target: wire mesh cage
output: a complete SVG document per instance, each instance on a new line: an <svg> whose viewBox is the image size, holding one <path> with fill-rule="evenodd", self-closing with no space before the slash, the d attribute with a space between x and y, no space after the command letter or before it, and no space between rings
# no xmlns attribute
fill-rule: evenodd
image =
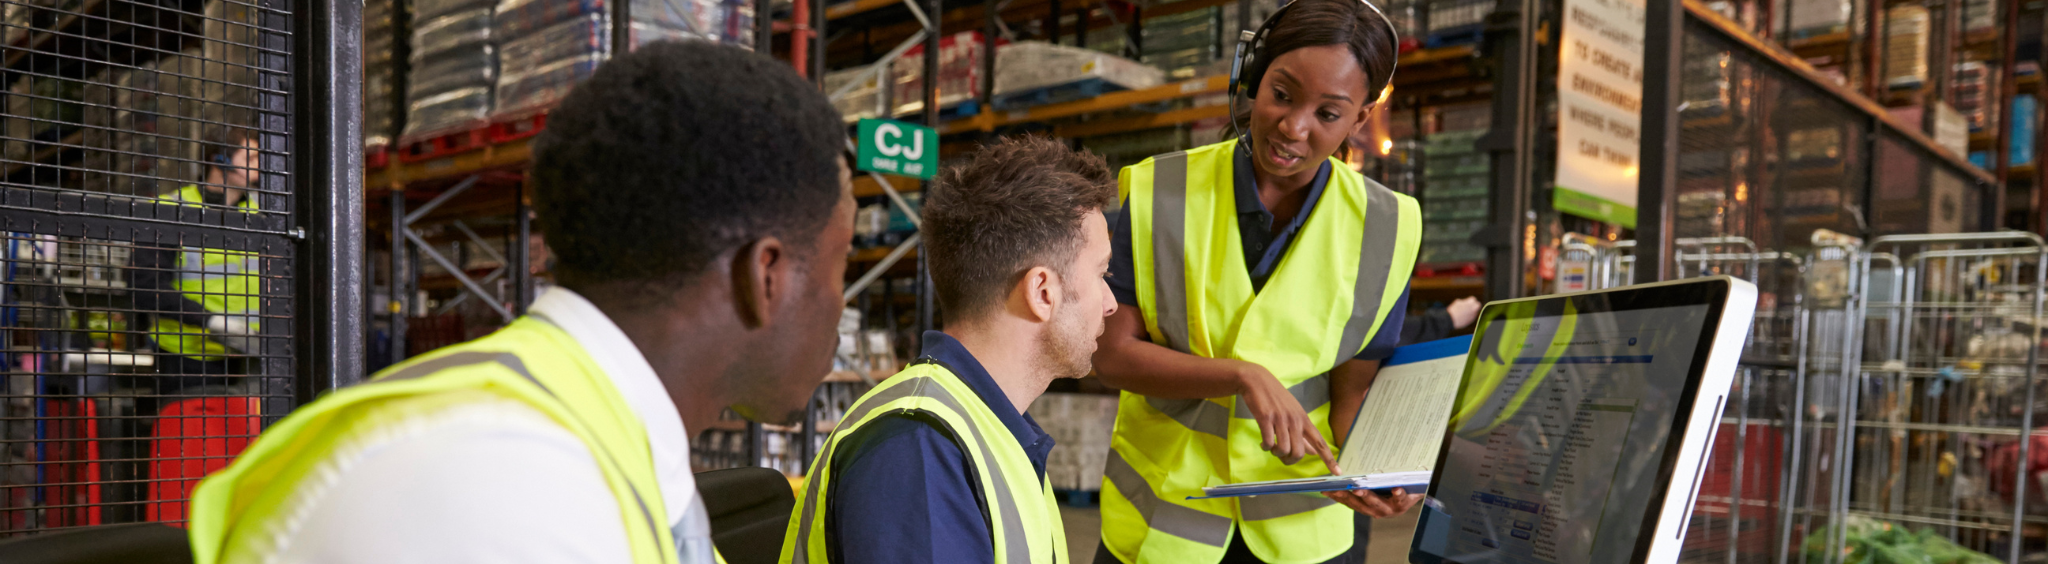
<svg viewBox="0 0 2048 564"><path fill-rule="evenodd" d="M294 405L294 282L298 274L293 217L291 35L293 3L280 0L8 0L0 3L6 105L0 123L0 340L0 534L137 521L183 523L191 490L206 473L226 465L262 428Z"/></svg>
<svg viewBox="0 0 2048 564"><path fill-rule="evenodd" d="M1753 281L1759 288L1758 311L1688 531L1684 562L1831 562L1843 560L1857 527L1879 522L1918 534L1937 524L1913 502L1949 495L1948 484L1925 481L1925 470L1968 471L1928 458L1928 440L1891 427L1873 428L1864 422L1911 425L1899 388L1913 380L1873 370L1936 342L1901 303L1912 303L1918 273L1908 250L1864 245L1883 235L1969 232L1982 229L1976 203L1982 185L1955 165L1898 133L1875 111L1831 90L1826 81L1780 52L1742 40L1727 22L1689 10L1685 22L1680 81L1678 177L1671 270L1677 277L1724 274ZM1635 274L1634 243L1620 240L1599 250L1593 269L1601 285L1625 284ZM1949 535L1959 548L2018 562L2013 551L1967 535Z"/></svg>
<svg viewBox="0 0 2048 564"><path fill-rule="evenodd" d="M2039 328L2048 246L2033 234L2009 233L1894 236L1875 239L1862 272L1870 296L1863 305L1867 331L1887 330L1883 338L1866 337L1861 372L1846 393L1848 430L1838 434L1846 474L1835 507L1846 518L1898 523L1980 553L2015 561L2048 545L2040 534L2048 524L2048 506L2027 460L2036 441L2048 441L2048 434L2036 432L2042 332ZM1836 552L1849 543L1855 525L1829 530L1828 547ZM1887 284L1882 257L1896 256Z"/></svg>

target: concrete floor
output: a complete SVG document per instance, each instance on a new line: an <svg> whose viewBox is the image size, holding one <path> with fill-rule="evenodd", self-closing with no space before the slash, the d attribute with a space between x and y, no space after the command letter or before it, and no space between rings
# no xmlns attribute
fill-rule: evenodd
<svg viewBox="0 0 2048 564"><path fill-rule="evenodd" d="M1367 564L1406 564L1409 545L1418 519L1419 510L1412 510L1400 516L1374 521L1373 541L1369 547ZM1067 543L1073 564L1090 564L1100 540L1100 517L1098 508L1078 508L1061 506L1061 515L1067 534Z"/></svg>

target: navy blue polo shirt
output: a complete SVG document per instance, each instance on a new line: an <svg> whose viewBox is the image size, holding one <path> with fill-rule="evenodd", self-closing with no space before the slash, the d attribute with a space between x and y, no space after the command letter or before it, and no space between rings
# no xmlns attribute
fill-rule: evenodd
<svg viewBox="0 0 2048 564"><path fill-rule="evenodd" d="M833 455L826 528L828 557L834 564L904 563L993 563L992 533L984 511L981 487L967 456L934 417L896 414L881 417L840 440ZM1028 414L1020 413L978 360L957 339L936 330L924 333L922 354L953 371L1004 424L1010 440L1016 440L1031 461L1042 484L1047 458L1055 443ZM986 436L989 441L1006 440L1001 436Z"/></svg>
<svg viewBox="0 0 2048 564"><path fill-rule="evenodd" d="M1276 234L1272 229L1274 217L1259 198L1248 145L1240 142L1234 154L1234 192L1244 258L1255 293L1263 288L1324 192L1331 174L1331 164L1326 159L1309 186L1305 203L1286 226ZM1138 307L1129 210L1127 205L1117 213L1112 230L1113 254L1108 282L1118 303L1133 308ZM1408 307L1409 289L1405 286L1392 311L1388 312L1380 330L1355 358L1359 360L1383 360L1391 356L1399 342Z"/></svg>

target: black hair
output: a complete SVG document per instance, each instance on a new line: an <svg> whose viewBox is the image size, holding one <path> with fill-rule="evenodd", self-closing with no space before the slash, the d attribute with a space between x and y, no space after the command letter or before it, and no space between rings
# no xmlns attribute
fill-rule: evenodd
<svg viewBox="0 0 2048 564"><path fill-rule="evenodd" d="M1294 4L1275 15L1281 19L1272 23L1272 29L1264 39L1262 52L1256 54L1262 70L1279 57L1296 49L1329 45L1346 45L1365 73L1368 100L1376 98L1387 86L1398 57L1394 44L1394 32L1389 21L1382 15L1359 0L1294 0Z"/></svg>
<svg viewBox="0 0 2048 564"><path fill-rule="evenodd" d="M604 283L635 283L657 290L683 285L702 273L721 253L770 235L796 248L808 249L842 196L839 163L845 136L840 116L824 95L780 62L737 47L692 40L649 43L604 64L562 101L534 142L530 179L538 221L556 258L556 279L573 290Z"/></svg>

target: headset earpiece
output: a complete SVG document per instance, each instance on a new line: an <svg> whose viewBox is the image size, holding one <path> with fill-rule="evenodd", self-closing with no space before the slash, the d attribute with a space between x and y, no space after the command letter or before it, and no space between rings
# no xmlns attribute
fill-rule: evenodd
<svg viewBox="0 0 2048 564"><path fill-rule="evenodd" d="M1300 0L1290 0L1263 21L1256 31L1241 31L1237 54L1232 65L1230 87L1233 93L1241 92L1249 99L1254 99L1269 63L1263 55L1265 38L1288 10L1300 2ZM1382 84L1389 86L1398 63L1400 39L1394 25L1383 12L1368 0L1358 0L1386 23L1391 42L1390 52L1394 57L1394 64ZM1385 100L1387 90L1384 86L1375 99L1375 103Z"/></svg>

